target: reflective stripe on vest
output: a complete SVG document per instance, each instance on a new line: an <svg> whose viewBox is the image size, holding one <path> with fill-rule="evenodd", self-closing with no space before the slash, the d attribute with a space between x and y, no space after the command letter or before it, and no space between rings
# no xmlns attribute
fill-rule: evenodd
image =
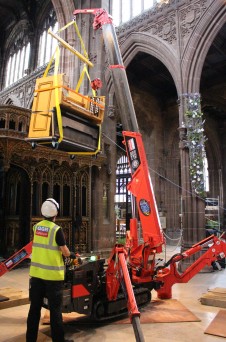
<svg viewBox="0 0 226 342"><path fill-rule="evenodd" d="M33 247L38 247L46 249L55 250L59 250L59 247L55 246L48 246L38 243L33 243L33 245L32 243Z"/></svg>
<svg viewBox="0 0 226 342"><path fill-rule="evenodd" d="M34 236L32 254L30 272L30 276L39 278L47 280L64 280L64 274L65 266L63 261L62 254L56 242L56 232L60 227L52 222L44 220L34 226Z"/></svg>
<svg viewBox="0 0 226 342"><path fill-rule="evenodd" d="M56 267L58 266L53 266L43 265L39 263L34 262L30 263L32 264L32 266L38 267L48 270L64 270L64 266Z"/></svg>

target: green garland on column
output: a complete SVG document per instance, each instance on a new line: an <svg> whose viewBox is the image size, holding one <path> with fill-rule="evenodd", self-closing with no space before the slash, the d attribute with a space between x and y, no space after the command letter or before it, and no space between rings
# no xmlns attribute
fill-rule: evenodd
<svg viewBox="0 0 226 342"><path fill-rule="evenodd" d="M204 127L203 114L201 111L201 105L200 96L197 92L193 94L186 94L187 102L187 109L185 113L185 126L187 130L187 134L186 145L189 149L190 164L190 168L191 184L192 188L199 196L204 197L206 196L205 190L204 173L204 160L206 156L205 149L205 144L206 138L204 134Z"/></svg>

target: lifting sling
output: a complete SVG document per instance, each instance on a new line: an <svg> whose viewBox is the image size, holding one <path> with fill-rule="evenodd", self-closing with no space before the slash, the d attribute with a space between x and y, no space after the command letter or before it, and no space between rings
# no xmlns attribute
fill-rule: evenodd
<svg viewBox="0 0 226 342"><path fill-rule="evenodd" d="M85 75L87 76L90 84L91 82L87 67L87 65L91 67L94 66L89 60L79 31L76 22L73 20L57 32L60 32L69 26L73 24L80 40L84 55L80 53L56 34L48 31L59 43L63 47L68 49L85 63L75 90L70 89L66 74L58 74L60 55L60 49L58 44L54 53L47 66L42 78L37 79L35 88L34 97L27 141L31 142L33 148L38 144L54 147L66 152L70 155L81 154L96 155L100 150L101 126L104 117L105 97L96 95L96 90L92 88L92 96L86 96L80 93L79 90ZM55 58L54 71L54 75L48 76L49 70Z"/></svg>

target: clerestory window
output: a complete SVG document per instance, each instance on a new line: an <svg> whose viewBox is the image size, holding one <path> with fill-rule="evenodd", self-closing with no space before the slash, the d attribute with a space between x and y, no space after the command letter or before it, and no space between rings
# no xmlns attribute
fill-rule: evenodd
<svg viewBox="0 0 226 342"><path fill-rule="evenodd" d="M141 1L133 0L112 0L112 13L114 24L117 26L126 22L150 8L157 3L161 2L161 0L139 0Z"/></svg>
<svg viewBox="0 0 226 342"><path fill-rule="evenodd" d="M55 12L52 10L48 15L44 21L43 24L42 29L39 31L41 32L39 40L38 60L37 65L38 67L43 65L48 62L52 56L56 48L57 44L57 42L48 32L49 29L55 33L58 29L58 23L56 17Z"/></svg>
<svg viewBox="0 0 226 342"><path fill-rule="evenodd" d="M17 39L14 44L11 48L11 50L9 54L9 58L7 63L6 72L5 87L7 87L12 84L14 83L26 75L27 75L29 67L30 47L30 41L29 43L27 37L21 35L23 34L19 34Z"/></svg>

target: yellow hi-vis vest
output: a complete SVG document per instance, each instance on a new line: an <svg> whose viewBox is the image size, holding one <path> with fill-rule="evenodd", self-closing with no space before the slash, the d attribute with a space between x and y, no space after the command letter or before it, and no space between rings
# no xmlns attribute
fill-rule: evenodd
<svg viewBox="0 0 226 342"><path fill-rule="evenodd" d="M37 224L33 227L34 235L32 249L32 253L30 271L30 276L40 278L46 280L50 280L57 281L64 280L65 270L62 254L56 242L56 233L59 228L54 222L43 220Z"/></svg>

